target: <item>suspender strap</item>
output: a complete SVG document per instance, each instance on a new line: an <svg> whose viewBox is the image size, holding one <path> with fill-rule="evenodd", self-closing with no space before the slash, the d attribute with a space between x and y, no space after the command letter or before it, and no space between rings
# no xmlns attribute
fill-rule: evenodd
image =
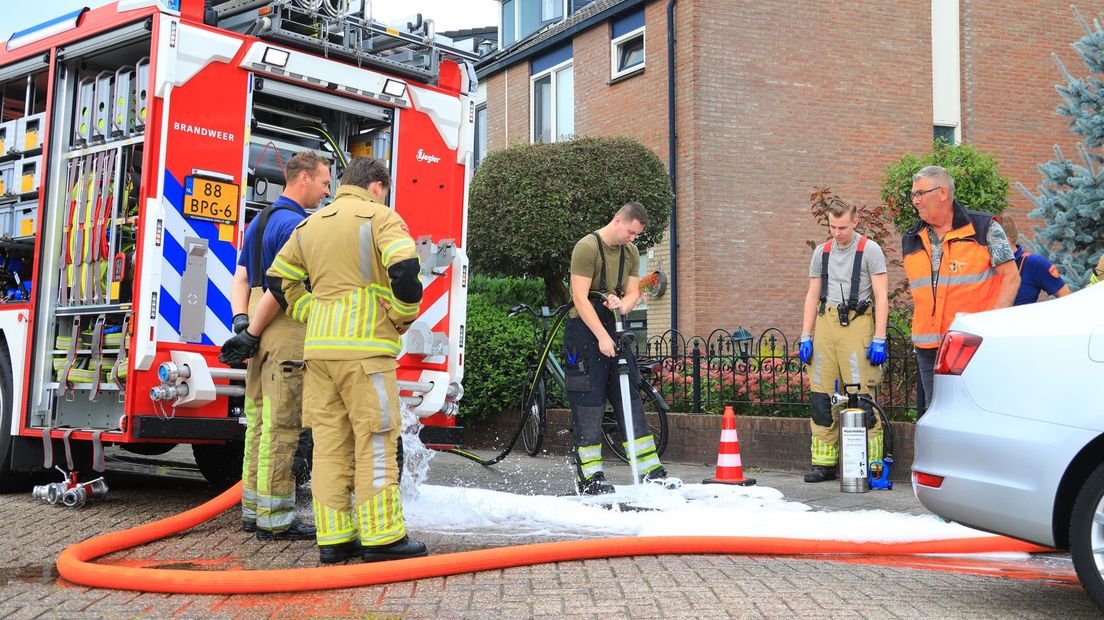
<svg viewBox="0 0 1104 620"><path fill-rule="evenodd" d="M607 267L602 240L597 232L590 233L596 239L598 255L601 261L601 267L599 279L599 292L606 294L608 290L606 273ZM623 290L621 284L624 278L625 258L625 249L622 245L620 249L618 274L615 292L618 297L623 296Z"/></svg>
<svg viewBox="0 0 1104 620"><path fill-rule="evenodd" d="M250 225L258 227L253 239L249 278L251 288L263 287L265 281L263 263L263 238L269 219L274 212L282 209L291 210L290 206L280 204L267 206Z"/></svg>
<svg viewBox="0 0 1104 620"><path fill-rule="evenodd" d="M849 297L847 301L847 307L852 310L858 308L858 298L863 254L867 240L866 236L860 236L854 259ZM821 287L818 314L823 314L826 307L828 292L828 266L832 243L831 239L826 242L822 253L821 270Z"/></svg>
<svg viewBox="0 0 1104 620"><path fill-rule="evenodd" d="M828 284L828 267L831 248L833 240L829 239L825 244L822 255L821 268L821 286L818 310L818 315L823 315L826 308Z"/></svg>
<svg viewBox="0 0 1104 620"><path fill-rule="evenodd" d="M852 272L850 294L848 301L848 308L852 310L858 308L859 283L860 279L863 253L867 239L865 236L860 236L856 250Z"/></svg>
<svg viewBox="0 0 1104 620"><path fill-rule="evenodd" d="M618 297L623 297L623 292L622 283L624 280L625 258L625 249L623 245L620 247L617 285L615 290Z"/></svg>

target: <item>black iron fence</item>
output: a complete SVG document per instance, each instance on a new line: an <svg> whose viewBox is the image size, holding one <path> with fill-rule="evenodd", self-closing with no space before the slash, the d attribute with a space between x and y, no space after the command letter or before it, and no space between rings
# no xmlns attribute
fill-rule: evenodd
<svg viewBox="0 0 1104 620"><path fill-rule="evenodd" d="M809 415L809 381L805 366L798 357L798 343L776 328L768 328L756 338L745 330L732 333L717 328L705 338L697 336L686 337L674 330L635 343L638 357L658 363L652 379L674 411L698 413L720 413L726 405L732 405L738 414L796 417ZM892 419L909 419L915 410L916 381L917 371L911 341L891 325L887 333L888 357L883 366L883 383L877 395L878 402Z"/></svg>

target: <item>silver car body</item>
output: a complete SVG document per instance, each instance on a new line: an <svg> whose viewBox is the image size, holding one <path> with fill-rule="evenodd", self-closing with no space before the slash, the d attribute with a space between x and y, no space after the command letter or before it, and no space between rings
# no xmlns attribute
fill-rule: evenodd
<svg viewBox="0 0 1104 620"><path fill-rule="evenodd" d="M945 478L938 488L914 484L917 500L934 513L969 526L1054 547L1055 543L1055 502L1062 478L1075 458L1104 431L1104 285L1093 286L1066 297L1040 303L956 317L950 329L982 336L983 341L961 376L935 375L934 401L916 426L914 470ZM1104 453L1094 457L1104 463Z"/></svg>

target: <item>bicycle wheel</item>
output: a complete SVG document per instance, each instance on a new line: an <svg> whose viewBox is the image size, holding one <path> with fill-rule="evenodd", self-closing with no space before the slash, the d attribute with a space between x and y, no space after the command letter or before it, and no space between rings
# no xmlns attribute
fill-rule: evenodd
<svg viewBox="0 0 1104 620"><path fill-rule="evenodd" d="M668 437L668 426L667 411L669 407L663 399L656 388L646 381L642 379L639 387L644 408L645 414L655 414L649 417L649 430L653 437L656 447L657 455L661 457L666 448ZM619 429L618 420L622 412L615 412L611 406L607 404L603 413L602 428L604 442L617 458L627 463L628 459L623 446L624 438Z"/></svg>
<svg viewBox="0 0 1104 620"><path fill-rule="evenodd" d="M547 394L544 377L539 377L534 386L532 370L524 387L525 395L521 404L521 413L525 418L521 436L525 451L531 456L535 456L539 453L543 440L547 423L546 409L547 403ZM532 385L532 390L528 387Z"/></svg>

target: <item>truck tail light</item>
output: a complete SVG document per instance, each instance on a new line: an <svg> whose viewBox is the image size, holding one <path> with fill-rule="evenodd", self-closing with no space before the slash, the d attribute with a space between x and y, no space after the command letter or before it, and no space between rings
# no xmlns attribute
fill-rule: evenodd
<svg viewBox="0 0 1104 620"><path fill-rule="evenodd" d="M951 375L961 375L979 347L982 341L980 336L963 332L950 331L944 336L936 357L934 373L938 374Z"/></svg>

